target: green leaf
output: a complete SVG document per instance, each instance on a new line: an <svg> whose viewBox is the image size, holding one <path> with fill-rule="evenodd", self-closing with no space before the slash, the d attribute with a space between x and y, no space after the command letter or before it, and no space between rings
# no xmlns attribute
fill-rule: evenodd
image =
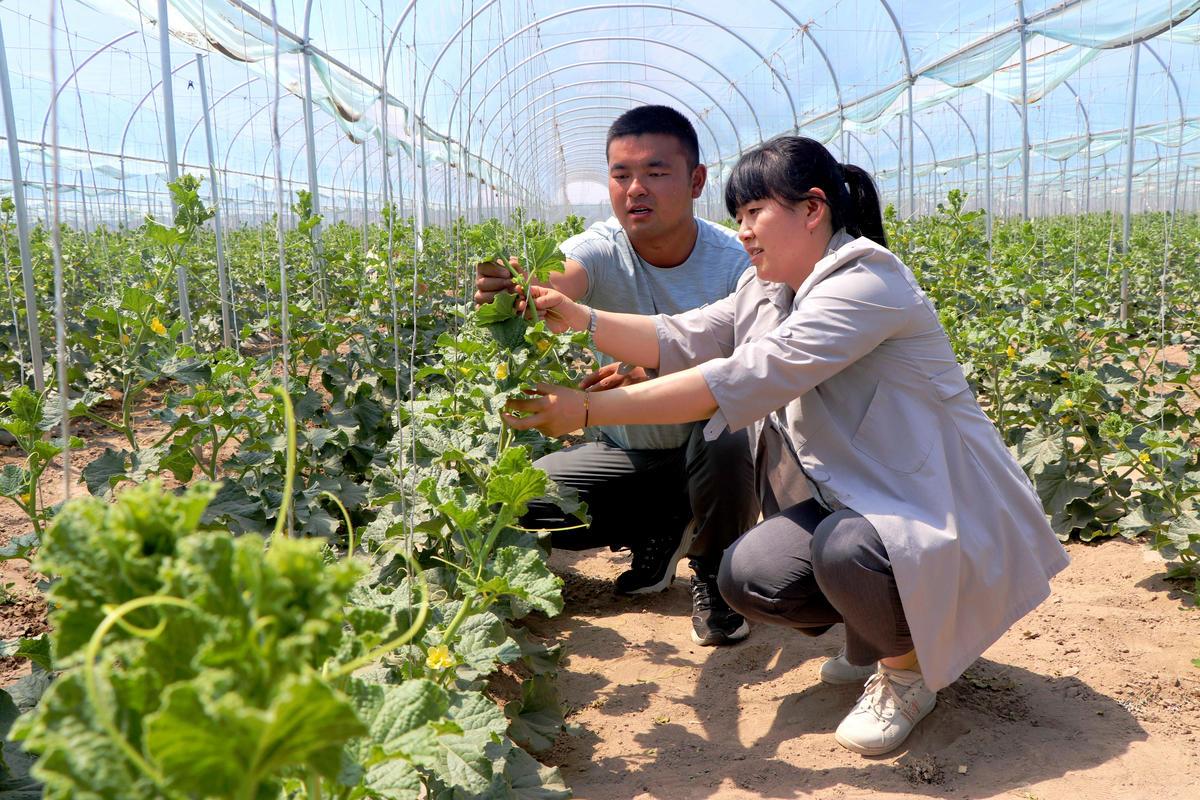
<svg viewBox="0 0 1200 800"><path fill-rule="evenodd" d="M1047 467L1060 461L1064 455L1063 437L1060 431L1050 429L1044 425L1039 425L1027 432L1015 449L1015 454L1020 465L1032 479L1036 479Z"/></svg>
<svg viewBox="0 0 1200 800"><path fill-rule="evenodd" d="M1070 518L1066 511L1067 507L1072 501L1089 498L1097 489L1090 480L1083 479L1069 472L1066 464L1055 464L1047 467L1036 479L1035 486L1047 513L1051 518L1051 525L1058 534L1070 533Z"/></svg>
<svg viewBox="0 0 1200 800"><path fill-rule="evenodd" d="M527 323L523 318L515 316L502 322L487 325L486 328L490 334L501 347L510 350L514 349L523 344Z"/></svg>
<svg viewBox="0 0 1200 800"><path fill-rule="evenodd" d="M547 492L548 480L545 472L532 466L524 447L511 447L506 450L489 474L487 481L487 500L489 504L500 503L505 505L515 518L525 513L529 502L542 496Z"/></svg>
<svg viewBox="0 0 1200 800"><path fill-rule="evenodd" d="M228 526L236 532L264 532L267 528L267 518L260 502L249 495L241 484L234 481L228 480L222 482L213 500L207 507L201 520L202 524L208 525L218 521Z"/></svg>
<svg viewBox="0 0 1200 800"><path fill-rule="evenodd" d="M542 765L527 753L519 748L511 748L505 756L503 774L494 782L488 797L497 800L566 800L573 795L563 781L557 768Z"/></svg>
<svg viewBox="0 0 1200 800"><path fill-rule="evenodd" d="M140 288L132 286L126 286L122 292L121 307L139 316L155 306L157 302L155 296Z"/></svg>
<svg viewBox="0 0 1200 800"><path fill-rule="evenodd" d="M22 637L19 641L19 645L13 656L25 658L50 673L53 669L49 635L44 633L36 637Z"/></svg>
<svg viewBox="0 0 1200 800"><path fill-rule="evenodd" d="M509 624L509 635L520 647L522 658L535 675L557 671L562 655L562 648L561 644L548 645L534 638L532 634L524 627Z"/></svg>
<svg viewBox="0 0 1200 800"><path fill-rule="evenodd" d="M15 464L6 464L0 472L0 496L12 498L17 498L24 494L29 488L30 472Z"/></svg>
<svg viewBox="0 0 1200 800"><path fill-rule="evenodd" d="M562 580L551 573L538 552L511 547L498 548L485 573L490 578L501 578L503 587L502 593L512 595L522 601L514 604L514 616L519 618L527 613L529 606L551 616L561 613L563 606L561 592Z"/></svg>
<svg viewBox="0 0 1200 800"><path fill-rule="evenodd" d="M107 496L116 485L126 477L128 451L119 451L106 447L103 454L84 467L82 471L82 477L87 486L90 493L95 496Z"/></svg>
<svg viewBox="0 0 1200 800"><path fill-rule="evenodd" d="M532 752L541 752L550 748L562 730L564 719L557 689L556 679L551 676L535 676L522 683L522 700L509 702L505 708L505 714L510 719L509 736L518 744Z"/></svg>
<svg viewBox="0 0 1200 800"><path fill-rule="evenodd" d="M462 675L468 680L491 674L498 664L512 662L521 657L521 650L517 643L508 637L503 620L489 611L468 616L459 628L458 637L454 645L454 653L459 657L470 674Z"/></svg>
<svg viewBox="0 0 1200 800"><path fill-rule="evenodd" d="M507 321L515 317L516 313L514 308L517 296L510 292L502 292L496 294L491 302L480 306L476 310L476 320L483 325L490 325Z"/></svg>
<svg viewBox="0 0 1200 800"><path fill-rule="evenodd" d="M40 546L40 536L35 532L29 532L12 537L8 543L0 547L0 562L14 559L21 559L30 560L32 552Z"/></svg>

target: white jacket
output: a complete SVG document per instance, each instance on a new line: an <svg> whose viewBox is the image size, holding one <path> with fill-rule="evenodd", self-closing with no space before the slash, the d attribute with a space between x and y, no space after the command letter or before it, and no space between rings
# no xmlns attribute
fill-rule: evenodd
<svg viewBox="0 0 1200 800"><path fill-rule="evenodd" d="M656 315L661 374L698 365L720 408L704 431L708 438L752 425L752 442L761 434L763 419L776 410L793 453L829 505L852 508L874 525L887 549L925 681L934 690L948 685L1012 625L1049 595L1049 579L1068 564L1067 555L1053 534L1036 493L970 391L934 309L909 270L895 255L867 238L852 239L840 230L807 280L793 293L787 285L762 281L749 269L733 295L708 306L674 316Z"/></svg>

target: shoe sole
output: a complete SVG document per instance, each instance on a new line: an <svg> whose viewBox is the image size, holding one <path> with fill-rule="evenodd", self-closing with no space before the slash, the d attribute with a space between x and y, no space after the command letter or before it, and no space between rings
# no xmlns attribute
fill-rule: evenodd
<svg viewBox="0 0 1200 800"><path fill-rule="evenodd" d="M701 646L717 646L736 643L745 639L750 633L750 627L747 621L743 621L742 625L733 632L729 634L722 634L706 637L699 636L694 629L691 632L691 638L694 643Z"/></svg>
<svg viewBox="0 0 1200 800"><path fill-rule="evenodd" d="M862 685L875 671L875 667L872 667L871 671L865 673L860 677L847 678L831 677L823 673L819 675L820 681L825 684L838 686L853 685Z"/></svg>
<svg viewBox="0 0 1200 800"><path fill-rule="evenodd" d="M902 747L920 722L932 711L936 704L936 698L935 703L913 721L913 725L907 736L892 745L876 747L866 747L850 741L835 732L835 740L841 745L847 749L865 756L876 756L890 753Z"/></svg>
<svg viewBox="0 0 1200 800"><path fill-rule="evenodd" d="M665 591L669 588L674 580L678 563L685 555L695 537L696 527L693 519L686 527L679 544L669 563L670 567L659 581L651 585L620 593L626 596L631 596L655 593Z"/></svg>

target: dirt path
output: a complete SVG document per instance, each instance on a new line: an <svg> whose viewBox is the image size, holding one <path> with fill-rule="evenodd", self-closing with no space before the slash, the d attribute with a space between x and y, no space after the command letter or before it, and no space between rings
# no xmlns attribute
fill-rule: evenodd
<svg viewBox="0 0 1200 800"><path fill-rule="evenodd" d="M1200 612L1162 579L1162 562L1139 545L1112 540L1099 546L1071 544L1072 565L1056 579L1054 596L1003 637L956 683L939 693L939 705L898 754L866 759L838 747L831 733L857 696L857 689L822 686L816 678L820 662L843 643L840 626L818 640L760 625L743 644L715 650L693 645L688 637L690 608L685 565L669 592L634 601L611 595L611 579L625 567L622 555L555 552L552 563L566 581L567 613L536 624L538 631L563 640L567 656L559 683L570 726L548 755L580 799L599 800L638 798L975 798L1008 797L1030 800L1200 797L1200 673L1190 662L1200 656Z"/></svg>

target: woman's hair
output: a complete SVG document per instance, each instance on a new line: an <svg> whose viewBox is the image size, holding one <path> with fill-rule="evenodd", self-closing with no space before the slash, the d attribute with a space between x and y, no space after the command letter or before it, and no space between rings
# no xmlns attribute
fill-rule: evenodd
<svg viewBox="0 0 1200 800"><path fill-rule="evenodd" d="M850 164L839 164L822 144L809 138L785 135L776 137L746 152L735 165L725 187L725 203L730 216L735 216L738 208L749 202L771 198L791 207L813 196L808 192L816 186L824 192L834 232L844 227L850 235L868 237L883 246L887 246L877 191L871 178L863 169Z"/></svg>

